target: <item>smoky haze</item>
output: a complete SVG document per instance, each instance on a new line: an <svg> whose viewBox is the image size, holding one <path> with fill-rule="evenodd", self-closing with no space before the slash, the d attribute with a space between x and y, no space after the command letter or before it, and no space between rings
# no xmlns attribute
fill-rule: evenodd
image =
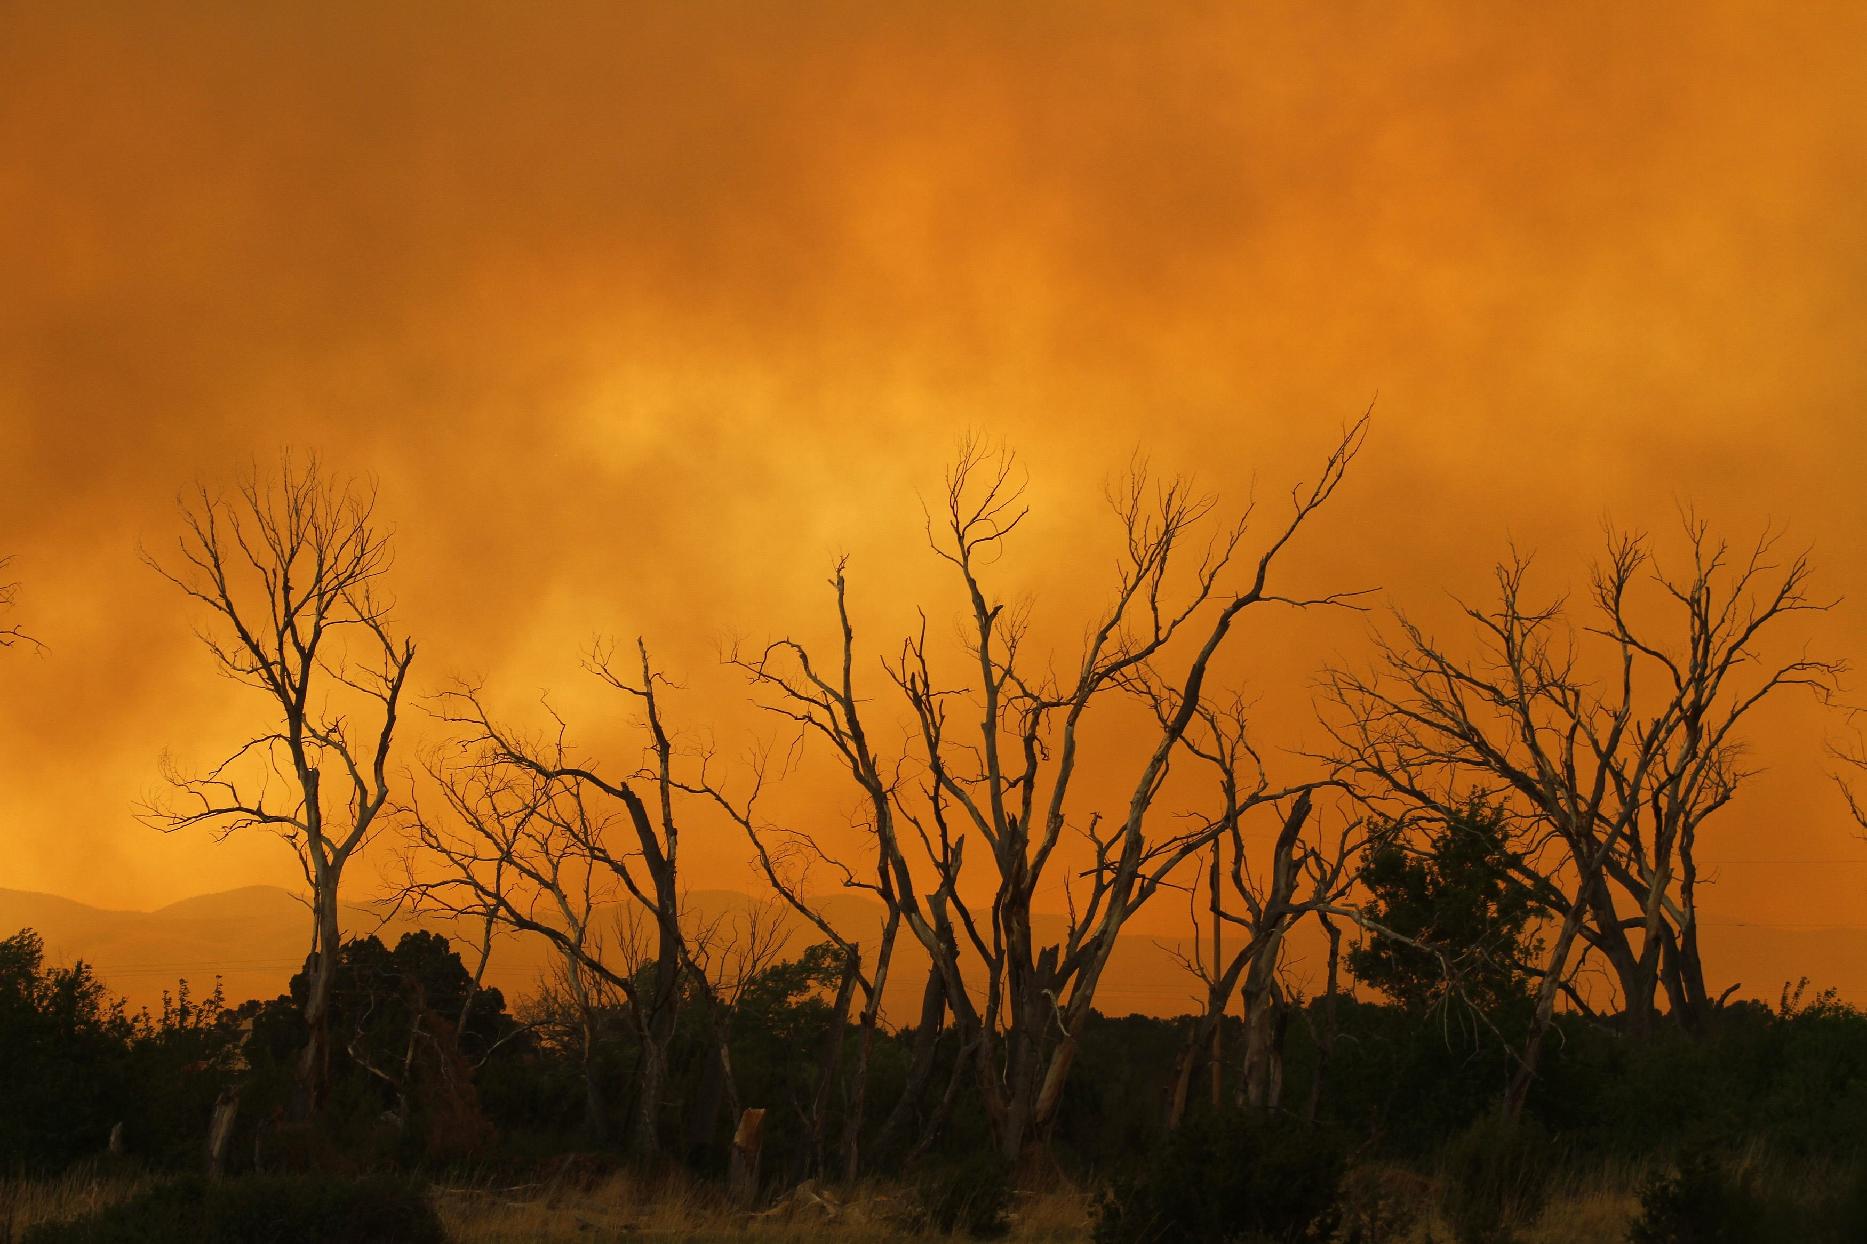
<svg viewBox="0 0 1867 1244"><path fill-rule="evenodd" d="M1476 594L1509 539L1537 549L1550 589L1578 588L1603 515L1665 535L1682 500L1737 535L1785 522L1833 596L1866 591L1866 270L1867 12L1857 5L1578 5L1536 14L1488 6L683 6L679 8L555 6L549 20L510 6L0 6L0 547L23 585L18 617L49 647L0 669L0 884L138 909L234 884L298 881L276 842L157 836L131 818L165 751L200 764L251 732L256 707L209 672L180 599L135 560L174 539L176 492L296 445L377 480L396 535L399 619L420 641L423 691L467 674L520 714L544 691L597 742L620 732L628 712L577 670L594 636L642 634L688 686L682 714L732 747L746 729L738 683L713 667L722 638L822 633L830 559L848 552L859 625L885 651L924 603L940 628L958 605L921 537L921 504L965 430L1006 437L1030 466L1036 515L1000 580L1071 637L1113 554L1100 483L1137 449L1226 498L1274 506L1371 400L1376 431L1338 500L1305 537L1293 573L1310 588L1375 587L1430 619L1447 617L1447 591ZM1819 753L1836 720L1799 700L1752 730L1761 776L1700 843L1718 881L1701 899L1708 921L1848 922L1867 872ZM1322 659L1363 653L1361 621L1331 617L1253 630L1229 674L1261 698L1260 733L1287 747L1313 742L1308 679ZM748 884L743 846L724 836L689 847L695 886ZM1849 603L1811 624L1811 644L1859 661L1858 614ZM1867 969L1840 961L1801 969L1860 991Z"/></svg>

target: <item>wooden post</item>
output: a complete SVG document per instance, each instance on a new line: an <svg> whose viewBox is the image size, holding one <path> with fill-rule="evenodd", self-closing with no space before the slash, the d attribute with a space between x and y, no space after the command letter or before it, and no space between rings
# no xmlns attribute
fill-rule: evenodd
<svg viewBox="0 0 1867 1244"><path fill-rule="evenodd" d="M750 1207L756 1200L759 1190L759 1172L762 1136L762 1124L766 1111L762 1108L748 1108L743 1111L731 1143L729 1174L729 1193L734 1203L742 1207Z"/></svg>

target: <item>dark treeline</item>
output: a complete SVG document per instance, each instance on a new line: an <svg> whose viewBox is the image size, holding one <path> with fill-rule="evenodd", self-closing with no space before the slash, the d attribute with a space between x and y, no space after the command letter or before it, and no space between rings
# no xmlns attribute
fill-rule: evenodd
<svg viewBox="0 0 1867 1244"><path fill-rule="evenodd" d="M1284 1228L1356 1215L1376 1240L1436 1178L1473 1189L1467 1239L1492 1239L1498 1222L1548 1194L1549 1170L1761 1150L1823 1170L1857 1156L1867 1102L1867 1016L1827 997L1724 1006L1705 1032L1665 1031L1632 1041L1622 1028L1563 1013L1521 1120L1501 1130L1495 1103L1514 1066L1506 1041L1529 1023L1533 1004L1521 981L1486 1023L1454 1022L1433 1011L1432 986L1399 1003L1323 997L1294 1004L1282 1053L1289 1104L1250 1123L1230 1103L1241 1070L1228 1058L1173 1124L1174 1081L1198 1017L1091 1016L1045 1152L1059 1172L1088 1186L1110 1185L1149 1212L1158 1229L1124 1233L1106 1205L1104 1239L1202 1238L1157 1202L1247 1223L1268 1188L1307 1178L1321 1188L1285 1207ZM215 1111L237 1089L245 1104L218 1149L226 1175L313 1170L350 1179L384 1171L522 1182L546 1172L601 1170L625 1158L611 1141L634 1119L640 1037L623 1004L598 1008L594 1074L580 1035L561 1021L561 999L538 999L512 1014L497 990L476 988L459 955L434 933L408 933L393 949L370 937L345 943L333 993L330 1092L316 1126L293 1124L289 1113L304 1022L305 978L286 997L227 1006L219 997L168 999L157 1012L128 1012L82 966L47 965L29 931L0 942L0 1090L6 1101L0 1158L15 1170L54 1171L103 1159L127 1169L193 1172L207 1160ZM740 1094L766 1104L763 1197L819 1172L820 1051L838 1030L851 1041L856 1025L835 1015L836 956L829 944L763 968L745 988L730 1036ZM720 1107L714 1034L691 1007L668 1049L669 1078L656 1126L673 1163L723 1183L734 1120ZM962 1093L931 1144L876 1150L876 1169L919 1186L976 1188L1017 1178L996 1161L984 1108ZM874 1041L865 1127L879 1135L916 1056L914 1032L883 1030ZM855 1098L846 1074L828 1096L829 1128L843 1131ZM966 1051L949 1033L934 1055L943 1077ZM585 1078L593 1074L605 1105L601 1120L589 1117ZM1243 1021L1227 1017L1221 1047L1243 1048ZM1380 1169L1388 1184L1357 1188L1354 1170Z"/></svg>
<svg viewBox="0 0 1867 1244"><path fill-rule="evenodd" d="M312 943L287 996L237 1003L180 990L155 1013L127 1011L82 965L49 964L30 930L0 944L0 1161L44 1171L98 1158L226 1176L530 1171L576 1163L691 1172L747 1208L807 1178L850 1187L865 1177L917 1181L932 1222L992 1227L1013 1181L1065 1176L1105 1190L1095 1218L1102 1239L1391 1237L1426 1183L1459 1239L1497 1239L1543 1202L1555 1169L1651 1163L1642 1239L1690 1239L1693 1212L1792 1224L1801 1238L1846 1237L1859 1164L1867 1019L1828 995L1759 1004L1712 992L1698 939L1698 838L1749 777L1744 728L1759 705L1798 693L1834 698L1844 666L1806 653L1798 620L1829 607L1774 535L1733 547L1692 514L1663 562L1643 535L1611 531L1581 593L1540 592L1519 555L1443 637L1398 610L1374 625L1368 658L1321 671L1321 753L1262 736L1235 672L1242 618L1370 608L1360 589L1302 584L1287 564L1361 452L1366 419L1349 427L1281 513L1222 515L1219 500L1137 464L1106 490L1119 535L1108 594L1086 617L1044 621L991 578L1028 512L1016 458L968 441L927 510L930 549L954 589L957 641L929 623L871 649L856 628L846 565L827 584L828 644L787 634L723 654L780 731L728 759L643 643L596 646L585 662L634 721L639 749L603 756L548 707L532 723L505 721L475 682L413 690L417 648L393 615L391 542L369 489L303 461L185 501L180 543L144 558L191 602L212 664L267 707L270 725L200 769L171 768L171 796L142 810L158 830L277 834L294 852L309 890ZM1191 899L1204 1010L1174 1019L1105 1016L1096 993L1128 921L1163 892ZM338 920L347 868L370 845L402 866L398 900L452 933L345 939ZM771 893L742 920L701 921L684 906L683 843L749 857ZM805 750L843 785L861 846L843 854L767 810ZM1741 1152L1833 1168L1828 1192L1776 1208L1731 1162ZM549 949L550 974L524 999L483 987L489 962L511 936ZM812 896L853 889L882 912L874 938L852 941ZM1292 931L1313 922L1328 948L1319 983L1300 993L1287 960ZM915 1014L884 1012L885 985L909 962L925 965ZM1038 918L1039 893L1063 895L1061 933ZM427 748L410 756L410 716L421 718Z"/></svg>

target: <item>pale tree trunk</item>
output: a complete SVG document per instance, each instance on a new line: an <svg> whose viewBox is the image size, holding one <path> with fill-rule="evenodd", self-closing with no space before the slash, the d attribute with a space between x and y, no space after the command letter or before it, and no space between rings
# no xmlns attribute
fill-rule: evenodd
<svg viewBox="0 0 1867 1244"><path fill-rule="evenodd" d="M1273 988L1253 1007L1247 1003L1246 1045L1244 1072L1240 1089L1243 1105L1255 1111L1273 1111L1280 1108L1283 1088L1283 1048L1287 1014L1284 1004Z"/></svg>
<svg viewBox="0 0 1867 1244"><path fill-rule="evenodd" d="M1245 1047L1242 1077L1238 1088L1239 1104L1254 1110L1275 1110L1281 1102L1284 1006L1276 982L1276 972L1284 933L1280 928L1264 938L1254 952L1242 991L1245 1014Z"/></svg>
<svg viewBox="0 0 1867 1244"><path fill-rule="evenodd" d="M328 1084L330 1047L330 1007L339 960L341 935L337 907L337 872L319 869L317 889L313 896L316 918L317 946L307 960L307 994L304 1012L307 1040L299 1056L293 1102L293 1117L301 1122L317 1115L324 1103Z"/></svg>
<svg viewBox="0 0 1867 1244"><path fill-rule="evenodd" d="M747 1209L755 1203L759 1191L762 1144L762 1125L766 1111L762 1108L750 1108L745 1110L738 1121L730 1149L729 1168L729 1194L734 1204Z"/></svg>
<svg viewBox="0 0 1867 1244"><path fill-rule="evenodd" d="M218 1180L224 1174L226 1156L240 1104L240 1090L238 1086L220 1091L212 1113L206 1150L206 1165L209 1178Z"/></svg>

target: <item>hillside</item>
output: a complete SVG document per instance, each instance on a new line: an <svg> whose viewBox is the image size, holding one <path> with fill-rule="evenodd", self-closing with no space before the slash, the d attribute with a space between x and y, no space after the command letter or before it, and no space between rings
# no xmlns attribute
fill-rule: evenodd
<svg viewBox="0 0 1867 1244"><path fill-rule="evenodd" d="M0 889L0 931L32 927L44 937L52 959L86 958L108 984L136 1005L153 1005L183 977L200 993L219 975L230 1001L278 995L303 960L310 917L301 900L283 888L256 886L192 897L151 911L113 911L42 893ZM1812 962L1859 964L1862 971L1849 979L1811 981L1813 990L1831 985L1852 1002L1867 999L1867 930L1795 930L1738 924L1705 926L1702 936L1714 989L1740 980L1739 994L1775 1001L1785 981L1798 979ZM1196 1003L1196 983L1175 958L1181 940L1136 934L1122 938L1103 981L1098 1004L1107 1013L1181 1014ZM514 1000L532 991L549 963L540 939L508 935L498 943L487 979ZM887 1012L895 1022L912 1022L925 970L925 957L904 930L886 994ZM828 921L844 936L872 945L880 924L880 906L857 895L834 895L818 900ZM698 923L720 919L724 930L740 927L753 901L743 894L706 890L689 895L691 918ZM1312 991L1321 983L1323 951L1320 937L1307 929L1292 941L1287 962L1298 985ZM417 923L401 916L386 922L369 906L351 904L343 912L346 936L376 932L391 942ZM807 945L815 931L786 911L780 924L791 955ZM1039 917L1039 935L1059 933L1062 917Z"/></svg>

